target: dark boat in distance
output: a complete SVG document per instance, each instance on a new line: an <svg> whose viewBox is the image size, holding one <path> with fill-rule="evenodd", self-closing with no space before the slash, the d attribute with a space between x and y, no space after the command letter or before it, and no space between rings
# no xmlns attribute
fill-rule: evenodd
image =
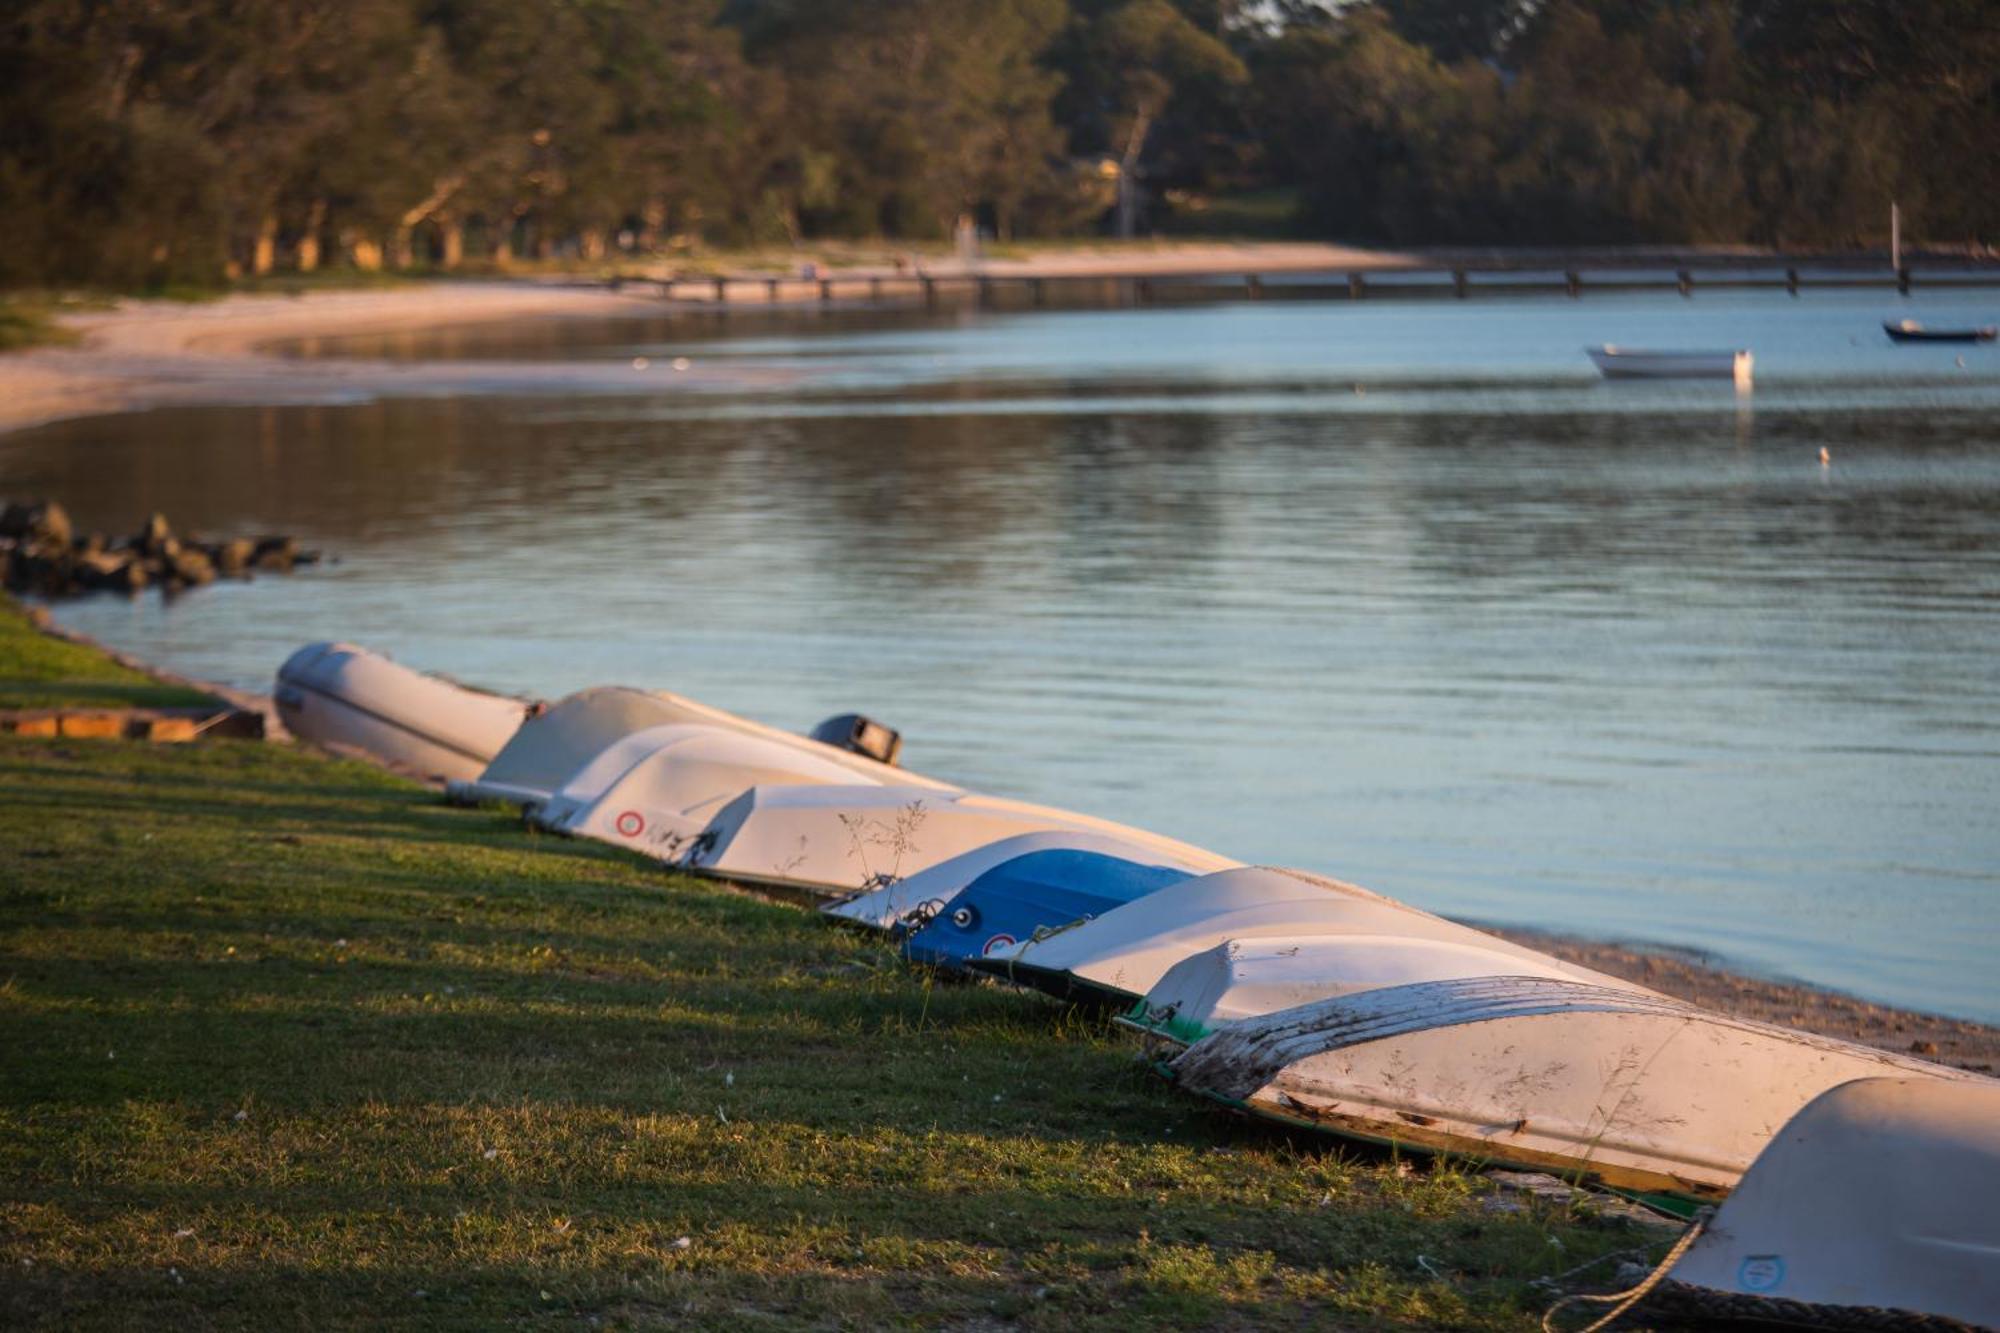
<svg viewBox="0 0 2000 1333"><path fill-rule="evenodd" d="M1927 328L1913 320L1907 319L1893 322L1885 321L1883 327L1890 339L1896 342L1931 342L1970 343L1992 341L2000 334L2000 327L1992 326L1953 329Z"/></svg>

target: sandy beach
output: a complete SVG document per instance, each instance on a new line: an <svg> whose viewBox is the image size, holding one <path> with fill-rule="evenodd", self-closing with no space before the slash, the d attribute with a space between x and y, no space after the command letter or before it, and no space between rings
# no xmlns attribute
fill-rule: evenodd
<svg viewBox="0 0 2000 1333"><path fill-rule="evenodd" d="M237 295L206 303L125 302L109 310L68 315L61 321L79 336L77 345L0 355L0 433L67 417L185 404L339 402L399 393L572 392L632 388L634 375L652 376L660 387L753 389L760 372L740 369L577 363L396 362L285 357L260 350L274 341L315 336L407 330L479 322L656 313L666 308L657 295L527 280L432 282L378 290L316 293L299 297ZM2000 1071L2000 1028L1894 1009L1837 993L1731 973L1698 956L1527 931L1501 932L1558 955L1727 1012L1854 1040L1983 1072ZM1091 250L1005 261L1010 272L1103 273L1118 263L1148 271L1221 269L1242 265L1319 267L1370 260L1393 263L1398 258L1319 246L1154 248L1118 257Z"/></svg>
<svg viewBox="0 0 2000 1333"><path fill-rule="evenodd" d="M649 375L660 387L751 388L768 380L743 369L471 361L416 364L377 360L278 357L259 350L271 343L309 337L389 332L515 320L659 313L714 304L712 289L684 281L671 302L649 283L613 289L552 278L434 280L381 289L314 292L297 296L236 294L205 302L123 300L106 310L63 314L59 323L78 337L75 345L0 354L0 432L79 415L184 404L321 402L410 393L631 390L635 375ZM912 269L898 269L893 255L856 254L821 272L845 283L876 277L910 283L916 270L947 281L974 276L1072 278L1095 275L1385 268L1413 262L1398 254L1316 243L1175 244L1170 242L1055 249L1019 256L916 258ZM816 306L819 285L790 267L730 270L743 279L726 294L730 305L770 305L774 296L780 305Z"/></svg>
<svg viewBox="0 0 2000 1333"><path fill-rule="evenodd" d="M125 301L106 311L64 315L60 323L79 337L74 346L32 349L0 356L0 432L69 417L181 404L335 401L387 393L474 391L495 387L585 387L609 374L602 369L478 363L416 366L380 361L287 358L259 351L266 344L293 338L407 330L470 323L615 314L660 306L655 297L527 281L453 281L365 291L332 291L295 297L235 295L204 303ZM687 377L698 381L708 373L694 368Z"/></svg>

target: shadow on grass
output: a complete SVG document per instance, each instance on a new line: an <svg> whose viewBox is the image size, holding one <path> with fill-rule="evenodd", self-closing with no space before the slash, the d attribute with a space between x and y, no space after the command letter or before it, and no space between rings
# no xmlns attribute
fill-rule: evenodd
<svg viewBox="0 0 2000 1333"><path fill-rule="evenodd" d="M540 1325L626 1329L800 1329L918 1327L961 1329L1283 1328L1494 1327L1497 1322L1452 1289L1428 1274L1402 1275L1362 1261L1352 1272L1258 1279L1202 1270L1183 1246L1105 1247L1080 1261L988 1251L905 1270L869 1263L864 1250L842 1249L836 1239L808 1268L736 1267L668 1248L676 1238L658 1235L650 1248L594 1263L566 1262L557 1252L530 1263L433 1267L417 1263L379 1263L342 1276L305 1263L164 1271L134 1264L80 1274L38 1272L0 1300L0 1311L18 1314L14 1327L97 1325L156 1327L184 1322L193 1310L230 1311L237 1323L260 1312L292 1322L305 1312L314 1324L470 1328ZM1385 1322L1375 1308L1386 1296L1408 1313ZM1456 1318L1424 1317L1438 1305ZM40 1325L27 1321L61 1311Z"/></svg>
<svg viewBox="0 0 2000 1333"><path fill-rule="evenodd" d="M848 963L879 970L900 965L883 943L837 932L804 910L623 859L626 854L580 855L571 863L524 846L525 858L498 860L472 884L441 886L435 861L426 855L365 868L357 884L355 867L328 856L328 843L271 838L206 857L157 848L140 837L18 851L19 884L0 900L0 922L37 933L71 928L127 932L122 950L135 961L161 948L155 941L202 937L282 958L364 936L415 964L464 965L465 958L492 955L483 966L517 971L530 953L534 970L593 981L651 982L666 963L683 970L704 952L741 969ZM123 865L135 843L152 857L151 875ZM87 875L100 889L87 897L73 893L74 881ZM169 888L161 882L178 870L189 878ZM195 952L184 944L170 956L187 960Z"/></svg>
<svg viewBox="0 0 2000 1333"><path fill-rule="evenodd" d="M1064 1242L1088 1254L1094 1242L1123 1249L1147 1240L1172 1244L1226 1241L1232 1248L1260 1250L1292 1266L1379 1264L1420 1278L1425 1270L1413 1261L1411 1214L1382 1199L1350 1198L1348 1209L1273 1208L1205 1181L1179 1190L1163 1205L1160 1188L1120 1189L1116 1181L1017 1183L993 1174L993 1163L1041 1151L1047 1140L992 1136L980 1179L954 1179L946 1171L869 1173L864 1144L835 1141L828 1149L861 1154L848 1179L689 1178L676 1162L636 1157L613 1171L465 1172L397 1190L402 1226L418 1243L438 1237L460 1213L503 1219L511 1231L532 1217L569 1218L576 1229L637 1239L654 1229L693 1236L747 1223L818 1234L820 1248L852 1262L855 1238L889 1238L915 1249ZM380 1206L381 1186L368 1180L320 1181L280 1189L186 1183L92 1185L89 1202L73 1210L85 1221L152 1215L195 1223L204 1243L229 1245L232 1233L264 1230L281 1218L284 1230L298 1237L333 1234ZM1544 1249L1547 1221L1517 1214L1481 1223L1474 1231L1486 1251L1514 1249L1525 1226Z"/></svg>
<svg viewBox="0 0 2000 1333"><path fill-rule="evenodd" d="M523 952L509 968L415 961L336 962L331 948L323 960L222 958L224 934L208 942L207 959L85 959L0 953L0 972L10 979L5 1003L27 1030L0 1063L7 1077L0 1105L144 1095L200 1100L253 1094L280 1106L324 1106L363 1097L436 1099L534 1097L639 1110L669 1105L687 1070L722 1060L734 1071L773 1070L763 1089L810 1103L824 1093L880 1097L884 1060L870 1043L893 1043L898 1061L916 1050L932 1051L938 1077L973 1081L988 1092L1029 1082L1038 1055L1052 1066L1132 1067L1135 1049L1125 1042L1049 1044L1070 1020L1054 1007L987 989L938 996L903 978L823 977L737 965L722 975L701 966L644 980L595 980L562 970L535 971L536 958ZM76 1051L123 1052L114 1059L62 1059Z"/></svg>
<svg viewBox="0 0 2000 1333"><path fill-rule="evenodd" d="M218 701L202 693L181 687L154 683L0 681L0 709L121 708L168 708L223 707Z"/></svg>
<svg viewBox="0 0 2000 1333"><path fill-rule="evenodd" d="M347 782L276 782L259 775L236 779L209 772L198 782L137 769L109 773L87 765L96 757L71 747L124 746L123 742L48 742L45 754L53 763L0 763L0 785L19 786L12 794L13 811L46 829L78 824L80 812L100 823L159 824L208 823L242 843L279 832L360 836L434 846L440 851L460 852L471 846L498 853L534 853L539 859L621 867L659 875L668 871L664 864L603 844L546 833L527 826L517 815L450 805L428 792L366 779Z"/></svg>

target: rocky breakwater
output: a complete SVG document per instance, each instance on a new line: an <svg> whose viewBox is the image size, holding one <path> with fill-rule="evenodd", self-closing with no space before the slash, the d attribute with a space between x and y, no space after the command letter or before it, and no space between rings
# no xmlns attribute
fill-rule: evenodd
<svg viewBox="0 0 2000 1333"><path fill-rule="evenodd" d="M220 577L248 578L257 572L285 572L320 561L320 553L301 549L295 538L278 534L213 541L178 537L164 515L155 512L138 532L127 538L109 538L101 532L77 532L63 507L52 500L0 504L0 564L7 589L58 598L96 591L135 593L154 587L170 594L205 585Z"/></svg>

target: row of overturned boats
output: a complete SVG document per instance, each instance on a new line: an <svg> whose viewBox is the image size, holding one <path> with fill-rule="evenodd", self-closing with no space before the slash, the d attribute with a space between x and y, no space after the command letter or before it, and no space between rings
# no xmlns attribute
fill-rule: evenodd
<svg viewBox="0 0 2000 1333"><path fill-rule="evenodd" d="M2000 1324L2000 1080L1903 1055L1707 1010L1317 874L1247 863L1138 828L973 791L898 767L900 736L871 719L843 714L804 734L781 731L668 692L602 686L541 706L468 688L346 643L303 647L280 668L275 701L295 736L444 780L453 800L515 804L539 827L626 847L680 870L783 892L844 927L882 933L912 962L1105 1008L1146 1037L1155 1067L1181 1089L1261 1118L1410 1150L1546 1171L1684 1216L1721 1204L1665 1285L1707 1314L1768 1318L1890 1310L1974 1326Z"/></svg>

